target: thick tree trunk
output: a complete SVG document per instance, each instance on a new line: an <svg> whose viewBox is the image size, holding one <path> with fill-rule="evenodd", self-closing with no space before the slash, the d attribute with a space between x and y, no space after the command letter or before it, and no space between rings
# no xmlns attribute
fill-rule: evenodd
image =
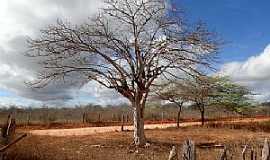
<svg viewBox="0 0 270 160"><path fill-rule="evenodd" d="M144 130L144 126L143 111L142 107L144 106L142 106L134 103L133 106L134 125L134 144L137 146L141 146L145 145L146 141Z"/></svg>

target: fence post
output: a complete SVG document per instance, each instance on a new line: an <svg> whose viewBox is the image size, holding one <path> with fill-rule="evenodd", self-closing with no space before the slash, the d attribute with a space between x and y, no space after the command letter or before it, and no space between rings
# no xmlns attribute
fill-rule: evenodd
<svg viewBox="0 0 270 160"><path fill-rule="evenodd" d="M267 138L265 138L264 145L262 151L262 160L269 160L270 159L269 152L269 144Z"/></svg>
<svg viewBox="0 0 270 160"><path fill-rule="evenodd" d="M122 117L121 122L122 120L121 125L121 131L124 131L124 114L122 114Z"/></svg>
<svg viewBox="0 0 270 160"><path fill-rule="evenodd" d="M126 114L126 123L130 122L129 121L129 116L130 115Z"/></svg>
<svg viewBox="0 0 270 160"><path fill-rule="evenodd" d="M87 122L86 121L86 114L87 113L83 112L83 123Z"/></svg>
<svg viewBox="0 0 270 160"><path fill-rule="evenodd" d="M245 145L242 151L242 160L246 160L246 157L247 145Z"/></svg>
<svg viewBox="0 0 270 160"><path fill-rule="evenodd" d="M221 155L220 160L228 160L227 153L227 148L225 146L224 149Z"/></svg>
<svg viewBox="0 0 270 160"><path fill-rule="evenodd" d="M31 111L30 111L27 116L27 124L29 127L30 123L31 115Z"/></svg>
<svg viewBox="0 0 270 160"><path fill-rule="evenodd" d="M11 141L15 134L16 124L15 118L11 116L13 115L11 113L10 115L9 113L8 118L6 123L1 130L1 136L4 142L2 143L7 144Z"/></svg>
<svg viewBox="0 0 270 160"><path fill-rule="evenodd" d="M169 155L169 159L167 160L177 160L177 155L176 148L174 145L171 150Z"/></svg>
<svg viewBox="0 0 270 160"><path fill-rule="evenodd" d="M98 122L101 122L101 114L99 112L98 117Z"/></svg>
<svg viewBox="0 0 270 160"><path fill-rule="evenodd" d="M252 160L257 160L257 154L254 148L251 148L251 157L250 155L251 159Z"/></svg>
<svg viewBox="0 0 270 160"><path fill-rule="evenodd" d="M182 155L182 159L185 160L196 160L196 151L194 142L190 140L186 140L183 145Z"/></svg>

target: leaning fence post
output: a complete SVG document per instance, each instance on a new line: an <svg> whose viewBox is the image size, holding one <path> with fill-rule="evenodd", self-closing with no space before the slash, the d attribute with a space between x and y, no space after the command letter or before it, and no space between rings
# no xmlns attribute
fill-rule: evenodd
<svg viewBox="0 0 270 160"><path fill-rule="evenodd" d="M16 123L15 118L11 116L13 115L11 114L7 116L9 117L8 118L6 123L1 130L1 139L3 139L4 143L4 144L8 144L14 136L15 135Z"/></svg>
<svg viewBox="0 0 270 160"><path fill-rule="evenodd" d="M242 151L242 160L246 160L246 155L247 149L247 145L245 145Z"/></svg>
<svg viewBox="0 0 270 160"><path fill-rule="evenodd" d="M190 140L186 140L183 145L182 155L182 159L185 160L196 160L196 151L194 142Z"/></svg>
<svg viewBox="0 0 270 160"><path fill-rule="evenodd" d="M177 155L176 148L174 145L171 150L169 155L169 159L167 160L177 160Z"/></svg>
<svg viewBox="0 0 270 160"><path fill-rule="evenodd" d="M269 160L270 159L269 152L269 144L267 138L265 138L264 145L262 151L262 160Z"/></svg>

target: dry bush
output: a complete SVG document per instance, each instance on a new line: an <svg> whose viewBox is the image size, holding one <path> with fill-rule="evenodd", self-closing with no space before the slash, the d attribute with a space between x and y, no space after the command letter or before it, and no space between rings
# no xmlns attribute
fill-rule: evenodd
<svg viewBox="0 0 270 160"><path fill-rule="evenodd" d="M226 122L208 122L206 125L206 127L213 128L224 128L237 129L248 130L256 132L270 132L270 121L267 121L263 122L251 122L247 123L243 122L232 123Z"/></svg>

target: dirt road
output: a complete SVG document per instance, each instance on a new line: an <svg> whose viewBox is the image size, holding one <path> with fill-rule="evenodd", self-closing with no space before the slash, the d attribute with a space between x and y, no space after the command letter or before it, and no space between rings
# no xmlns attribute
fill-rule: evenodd
<svg viewBox="0 0 270 160"><path fill-rule="evenodd" d="M65 129L59 129L39 130L33 130L29 131L30 134L35 135L39 135L54 136L58 137L71 136L82 136L94 134L98 133L113 132L119 131L121 130L121 126L110 126L108 127L91 127L85 128ZM270 118L246 118L244 119L239 119L228 121L224 121L224 123L237 123L242 122L246 123L253 122L258 122L269 121L270 119ZM145 125L145 129L163 129L171 127L176 127L176 124L174 123L168 123L166 124L147 124ZM185 122L180 124L181 127L190 126L200 125L200 122ZM125 126L124 129L127 130L133 130L133 126Z"/></svg>

